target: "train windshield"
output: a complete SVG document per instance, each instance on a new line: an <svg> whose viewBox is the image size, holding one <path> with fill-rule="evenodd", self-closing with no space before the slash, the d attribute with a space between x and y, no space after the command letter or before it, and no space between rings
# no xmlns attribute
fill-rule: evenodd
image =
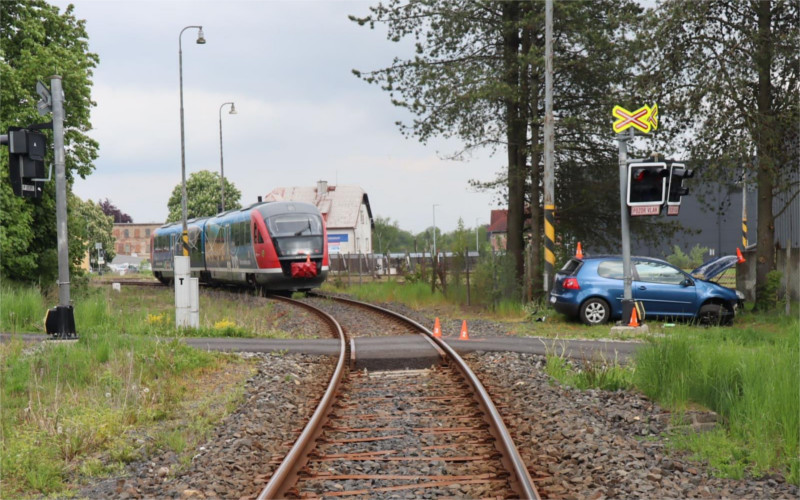
<svg viewBox="0 0 800 500"><path fill-rule="evenodd" d="M312 214L304 214L292 213L273 216L265 219L266 224L275 244L278 256L285 256L313 254L318 255L322 253L323 237L322 217Z"/></svg>
<svg viewBox="0 0 800 500"><path fill-rule="evenodd" d="M292 237L314 235L323 235L321 217L311 214L283 214L270 217L265 220L270 233L274 237Z"/></svg>

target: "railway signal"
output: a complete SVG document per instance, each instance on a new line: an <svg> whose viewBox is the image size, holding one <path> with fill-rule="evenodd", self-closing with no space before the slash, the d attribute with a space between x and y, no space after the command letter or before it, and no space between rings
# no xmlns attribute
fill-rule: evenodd
<svg viewBox="0 0 800 500"><path fill-rule="evenodd" d="M9 176L14 194L23 197L40 198L42 194L45 172L45 166L44 161L47 145L46 137L41 132L14 127L9 127L8 135L9 159Z"/></svg>
<svg viewBox="0 0 800 500"><path fill-rule="evenodd" d="M667 181L670 171L666 162L636 162L628 165L627 188L627 205L632 216L645 215L659 215L662 207L666 201Z"/></svg>
<svg viewBox="0 0 800 500"><path fill-rule="evenodd" d="M694 171L686 168L685 164L676 162L670 163L670 172L667 199L667 216L678 215L680 207L682 196L689 194L689 189L683 185L683 180L694 177Z"/></svg>

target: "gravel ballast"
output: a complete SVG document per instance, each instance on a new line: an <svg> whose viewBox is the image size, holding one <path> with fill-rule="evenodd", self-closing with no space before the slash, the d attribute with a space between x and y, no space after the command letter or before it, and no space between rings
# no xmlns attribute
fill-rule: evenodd
<svg viewBox="0 0 800 500"><path fill-rule="evenodd" d="M544 372L545 358L537 355L514 353L487 353L466 355L469 364L489 390L535 480L538 489L543 498L569 498L599 500L606 498L798 498L798 488L785 482L780 475L757 480L736 480L713 478L707 465L692 461L678 453L668 454L666 450L671 415L640 394L628 391L579 390L556 383Z"/></svg>
<svg viewBox="0 0 800 500"><path fill-rule="evenodd" d="M777 474L765 478L737 480L714 478L708 465L689 459L685 454L667 451L672 416L653 402L632 391L577 390L557 383L544 372L545 357L529 354L509 353L476 353L465 356L494 399L531 472L543 498L570 498L596 500L615 498L799 498L800 491ZM194 451L190 465L181 465L175 453L164 453L130 466L124 477L101 481L80 491L78 498L254 498L300 431L330 377L332 358L306 356L250 355L259 357L258 372L247 381L242 405L219 425L209 441ZM507 325L482 320L470 323L470 333L473 337L506 335ZM412 311L401 306L391 307L422 323L430 323L429 313Z"/></svg>

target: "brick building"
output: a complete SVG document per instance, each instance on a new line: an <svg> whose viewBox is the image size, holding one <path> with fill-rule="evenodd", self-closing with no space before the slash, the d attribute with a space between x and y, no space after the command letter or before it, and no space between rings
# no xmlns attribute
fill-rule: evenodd
<svg viewBox="0 0 800 500"><path fill-rule="evenodd" d="M115 239L115 251L117 255L137 255L141 257L148 257L150 250L150 238L153 231L163 225L163 223L115 223L112 232L112 234Z"/></svg>

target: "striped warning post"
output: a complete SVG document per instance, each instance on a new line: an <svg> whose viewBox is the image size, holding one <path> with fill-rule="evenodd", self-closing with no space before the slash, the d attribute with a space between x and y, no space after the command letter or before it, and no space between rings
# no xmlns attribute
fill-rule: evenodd
<svg viewBox="0 0 800 500"><path fill-rule="evenodd" d="M555 273L555 244L554 242L555 238L554 219L555 205L545 205L544 209L545 227L545 240L544 244L545 248L545 273L549 280L553 278ZM549 282L544 285L549 289Z"/></svg>
<svg viewBox="0 0 800 500"><path fill-rule="evenodd" d="M182 240L183 256L189 256L189 252L190 250L189 243L188 232L189 231L185 230L182 233Z"/></svg>
<svg viewBox="0 0 800 500"><path fill-rule="evenodd" d="M748 244L747 235L747 220L746 216L743 216L742 221L742 246L743 248L747 248Z"/></svg>

